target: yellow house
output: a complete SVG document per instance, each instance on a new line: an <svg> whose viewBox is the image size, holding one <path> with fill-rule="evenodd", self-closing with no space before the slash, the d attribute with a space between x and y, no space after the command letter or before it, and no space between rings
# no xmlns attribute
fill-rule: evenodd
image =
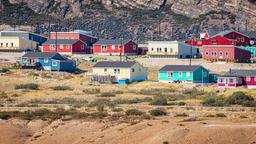
<svg viewBox="0 0 256 144"><path fill-rule="evenodd" d="M25 39L18 37L0 37L0 50L28 50L28 49L32 50L37 48L37 43L33 41Z"/></svg>
<svg viewBox="0 0 256 144"><path fill-rule="evenodd" d="M123 62L117 61L101 61L103 62L99 62L93 66L93 74L96 75L102 76L107 75L116 77L114 82L117 82L121 84L124 83L129 83L135 81L143 81L147 79L148 71L147 73L147 68L144 67L140 64L136 62L132 61Z"/></svg>

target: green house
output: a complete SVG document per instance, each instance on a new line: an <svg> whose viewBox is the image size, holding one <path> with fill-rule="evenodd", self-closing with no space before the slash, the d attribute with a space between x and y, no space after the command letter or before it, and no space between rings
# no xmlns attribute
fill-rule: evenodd
<svg viewBox="0 0 256 144"><path fill-rule="evenodd" d="M243 48L242 49L250 51L252 53L253 57L256 57L256 47L249 46L243 47L242 46L239 48Z"/></svg>
<svg viewBox="0 0 256 144"><path fill-rule="evenodd" d="M209 83L209 71L203 67L199 65L167 65L165 66L159 70L158 78L159 82L170 83Z"/></svg>

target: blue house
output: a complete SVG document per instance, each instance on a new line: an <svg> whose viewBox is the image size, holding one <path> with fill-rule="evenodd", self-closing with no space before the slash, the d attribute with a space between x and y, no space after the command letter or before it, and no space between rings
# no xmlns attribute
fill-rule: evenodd
<svg viewBox="0 0 256 144"><path fill-rule="evenodd" d="M27 67L32 67L45 70L54 71L67 71L72 72L76 70L76 62L72 60L70 60L62 56L58 53L37 52L30 52L23 55L22 58L21 62L22 66Z"/></svg>
<svg viewBox="0 0 256 144"><path fill-rule="evenodd" d="M209 81L209 71L203 67L199 65L167 65L165 66L159 70L158 78L159 82L170 83L208 83Z"/></svg>

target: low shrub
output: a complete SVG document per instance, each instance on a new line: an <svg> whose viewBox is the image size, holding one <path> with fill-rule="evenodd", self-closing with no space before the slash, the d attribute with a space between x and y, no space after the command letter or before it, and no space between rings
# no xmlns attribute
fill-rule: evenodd
<svg viewBox="0 0 256 144"><path fill-rule="evenodd" d="M167 113L165 109L159 108L157 108L149 111L150 115L155 116L162 116L167 115Z"/></svg>
<svg viewBox="0 0 256 144"><path fill-rule="evenodd" d="M189 115L185 113L178 113L174 116L177 117L188 117Z"/></svg>
<svg viewBox="0 0 256 144"><path fill-rule="evenodd" d="M208 106L221 107L226 106L226 98L223 96L218 96L215 94L216 95L212 95L204 97L201 103L203 104L201 105Z"/></svg>
<svg viewBox="0 0 256 144"><path fill-rule="evenodd" d="M98 97L113 97L117 96L113 93L109 92L103 92L105 93L101 93L96 96Z"/></svg>
<svg viewBox="0 0 256 144"><path fill-rule="evenodd" d="M82 91L86 94L99 94L100 93L100 89L98 88L87 88L89 89L85 89Z"/></svg>
<svg viewBox="0 0 256 144"><path fill-rule="evenodd" d="M50 89L57 91L62 91L69 90L73 90L71 87L67 86L53 86L55 87L50 87Z"/></svg>
<svg viewBox="0 0 256 144"><path fill-rule="evenodd" d="M10 69L6 68L0 68L0 73L6 73L10 71Z"/></svg>
<svg viewBox="0 0 256 144"><path fill-rule="evenodd" d="M115 112L120 112L124 110L121 108L113 108L112 111Z"/></svg>
<svg viewBox="0 0 256 144"><path fill-rule="evenodd" d="M1 92L0 95L0 99L3 98L3 99L8 98L8 97L7 93L3 92Z"/></svg>
<svg viewBox="0 0 256 144"><path fill-rule="evenodd" d="M151 105L160 105L165 106L163 105L168 105L167 99L165 97L161 96L154 96L153 101L152 99Z"/></svg>
<svg viewBox="0 0 256 144"><path fill-rule="evenodd" d="M113 102L116 104L133 104L145 102L151 102L152 100L152 98L148 97L144 97L146 98L138 99L140 98L130 99L115 99Z"/></svg>
<svg viewBox="0 0 256 144"><path fill-rule="evenodd" d="M256 101L246 101L242 103L242 106L247 107L256 107Z"/></svg>
<svg viewBox="0 0 256 144"><path fill-rule="evenodd" d="M223 113L218 113L217 112L216 117L228 117Z"/></svg>
<svg viewBox="0 0 256 144"><path fill-rule="evenodd" d="M227 98L227 102L228 104L237 105L243 105L244 103L248 103L250 101L254 101L254 98L244 93L245 92L237 91L239 92L234 92L231 96Z"/></svg>
<svg viewBox="0 0 256 144"><path fill-rule="evenodd" d="M107 99L98 99L93 101L88 105L91 107L97 107L99 105L107 106L113 108L115 107L115 102L114 104L111 100Z"/></svg>
<svg viewBox="0 0 256 144"><path fill-rule="evenodd" d="M34 83L30 83L26 84L19 84L15 85L15 89L27 89L34 90L38 90L39 86L38 84Z"/></svg>
<svg viewBox="0 0 256 144"><path fill-rule="evenodd" d="M134 115L132 116L140 116L144 114L145 113L141 111L136 109L130 109L126 111L126 115L130 116Z"/></svg>

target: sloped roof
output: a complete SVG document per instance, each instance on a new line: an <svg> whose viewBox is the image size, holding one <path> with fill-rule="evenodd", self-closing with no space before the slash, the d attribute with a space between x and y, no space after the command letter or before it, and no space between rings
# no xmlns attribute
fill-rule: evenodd
<svg viewBox="0 0 256 144"><path fill-rule="evenodd" d="M53 52L55 53L43 52L29 52L25 54L21 57L26 57L41 58L52 58L56 55L59 53L57 53Z"/></svg>
<svg viewBox="0 0 256 144"><path fill-rule="evenodd" d="M199 65L167 65L163 67L158 71L194 71L201 66Z"/></svg>
<svg viewBox="0 0 256 144"><path fill-rule="evenodd" d="M78 41L80 40L77 39L57 39L57 44L73 44L77 42ZM42 44L56 44L56 39L50 39L48 40L44 43Z"/></svg>
<svg viewBox="0 0 256 144"><path fill-rule="evenodd" d="M133 66L136 62L132 61L123 62L119 61L103 61L99 62L92 67L110 67L125 68L129 68Z"/></svg>
<svg viewBox="0 0 256 144"><path fill-rule="evenodd" d="M220 36L224 36L232 32L236 32L237 33L245 36L248 37L246 34L232 30L227 30L220 32L210 37L214 37L219 35Z"/></svg>
<svg viewBox="0 0 256 144"><path fill-rule="evenodd" d="M245 70L235 69L231 69L230 71L225 74L225 76L256 76L256 70Z"/></svg>
<svg viewBox="0 0 256 144"><path fill-rule="evenodd" d="M105 40L100 40L95 43L95 44L104 45L120 45L121 43L122 42L122 43L123 45L128 43L130 40L125 39L127 40L122 40L122 41L120 39L103 39Z"/></svg>

